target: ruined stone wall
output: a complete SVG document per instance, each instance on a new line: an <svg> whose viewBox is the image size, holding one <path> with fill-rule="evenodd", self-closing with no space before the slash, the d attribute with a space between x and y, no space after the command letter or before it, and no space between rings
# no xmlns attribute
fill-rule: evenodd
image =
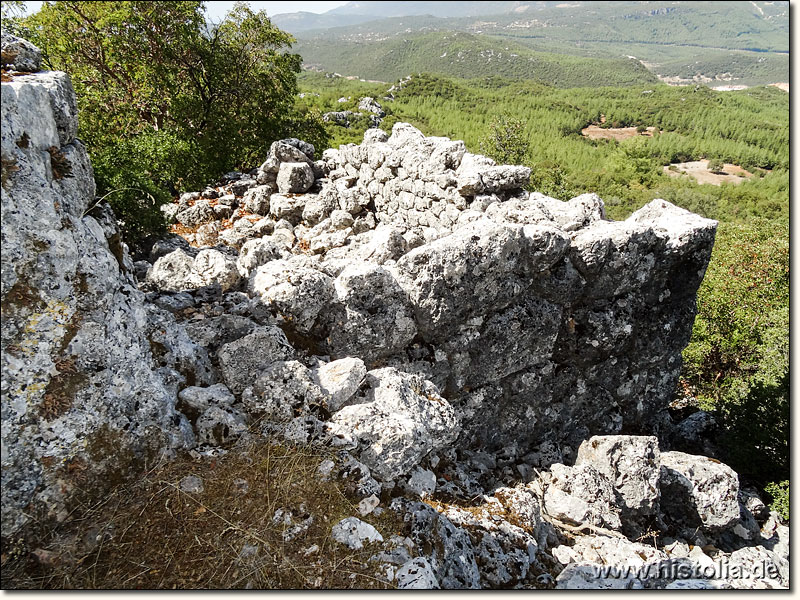
<svg viewBox="0 0 800 600"><path fill-rule="evenodd" d="M330 360L358 357L369 369L389 366L430 380L458 414L458 448L519 457L532 453L570 459L581 442L592 434L655 432L670 421L666 413L680 370L682 350L688 342L695 311L695 297L713 246L716 223L657 199L620 223L606 220L602 199L588 193L566 202L523 190L530 168L496 164L488 158L467 153L462 142L424 136L408 124L398 123L390 134L368 129L363 143L324 151L322 160L314 162L314 148L298 140L277 141L259 170L196 197L220 194L232 208L233 228L221 231L213 220L199 227L194 244L224 244L200 250L188 247L156 261L145 279L156 289L178 291L217 282L225 290L241 287L273 312L290 341L303 352ZM199 199L191 207L184 197L175 208L178 221L197 215ZM226 254L226 244L240 249L238 256ZM220 206L204 207L209 216Z"/></svg>
<svg viewBox="0 0 800 600"><path fill-rule="evenodd" d="M607 221L601 199L587 193L566 203L522 190L531 172L523 166L497 166L490 159L465 152L464 144L444 138L426 138L408 124L398 124L388 138L379 131L367 131L364 143L326 152L327 179L320 194L334 193L341 209L372 210L378 223L389 223L405 236L417 229L428 243L397 257L390 270L415 320L406 338L426 345L425 357L407 368L419 368L461 409L463 442L492 452L520 445L524 453L539 443L559 441L568 453L592 433L656 432L680 373L680 353L688 342L695 312L695 296L713 247L715 224L658 199L622 222ZM387 344L365 361L405 351L401 344ZM341 354L335 339L325 347L334 357Z"/></svg>

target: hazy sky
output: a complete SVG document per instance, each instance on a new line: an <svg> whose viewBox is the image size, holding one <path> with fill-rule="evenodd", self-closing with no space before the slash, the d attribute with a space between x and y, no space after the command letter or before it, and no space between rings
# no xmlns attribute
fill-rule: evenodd
<svg viewBox="0 0 800 600"><path fill-rule="evenodd" d="M347 0L340 1L249 1L248 4L255 10L265 10L269 16L282 13L303 11L317 13L322 13L339 6L346 4ZM233 7L234 1L211 1L206 2L208 16L214 21L221 21L227 12ZM42 1L27 1L26 6L29 13L37 11L41 7Z"/></svg>

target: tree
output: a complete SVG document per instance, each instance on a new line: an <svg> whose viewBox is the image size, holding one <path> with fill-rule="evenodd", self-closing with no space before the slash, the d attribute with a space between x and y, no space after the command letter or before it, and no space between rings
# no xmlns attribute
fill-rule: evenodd
<svg viewBox="0 0 800 600"><path fill-rule="evenodd" d="M723 171L724 165L722 160L717 158L713 158L708 161L707 169L713 173L722 173Z"/></svg>
<svg viewBox="0 0 800 600"><path fill-rule="evenodd" d="M272 141L292 134L318 144L325 142L324 128L312 114L295 111L296 75L300 69L300 56L288 52L294 38L273 26L263 11L256 13L238 2L220 25L206 24L203 1L107 1L89 2L68 0L44 3L40 11L23 21L30 39L42 49L46 66L70 73L79 103L79 135L87 145L94 165L100 195L116 190L109 197L130 242L159 227L159 205L181 190L200 187L230 169L250 169L263 160Z"/></svg>
<svg viewBox="0 0 800 600"><path fill-rule="evenodd" d="M521 120L505 116L495 117L490 125L488 134L480 141L480 151L499 163L504 164L520 164L523 160L528 151L528 143L525 133L525 126Z"/></svg>
<svg viewBox="0 0 800 600"><path fill-rule="evenodd" d="M789 238L787 221L752 218L748 224L720 223L711 263L698 293L698 313L695 320L692 341L683 353L685 377L703 408L716 410L724 429L721 441L728 454L727 459L740 472L766 481L788 477L789 389Z"/></svg>
<svg viewBox="0 0 800 600"><path fill-rule="evenodd" d="M0 4L0 19L2 19L2 27L4 31L19 36L21 33L20 22L25 13L25 9L24 2L20 0L3 0Z"/></svg>
<svg viewBox="0 0 800 600"><path fill-rule="evenodd" d="M24 2L20 0L4 0L0 5L0 17L2 17L4 29L6 24L6 19L15 19L20 17L25 13Z"/></svg>

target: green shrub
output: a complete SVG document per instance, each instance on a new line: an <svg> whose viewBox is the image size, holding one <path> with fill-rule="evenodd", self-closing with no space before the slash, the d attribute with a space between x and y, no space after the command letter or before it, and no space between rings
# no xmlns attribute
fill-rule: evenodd
<svg viewBox="0 0 800 600"><path fill-rule="evenodd" d="M724 168L724 164L722 160L717 158L708 160L707 168L710 172L715 173L722 173Z"/></svg>
<svg viewBox="0 0 800 600"><path fill-rule="evenodd" d="M283 137L304 135L310 142L323 146L328 138L317 112L297 110L294 105L301 58L287 51L295 40L272 24L264 11L255 12L238 2L220 24L206 24L204 2L194 1L86 1L45 3L40 11L22 21L25 36L42 49L45 67L69 72L77 95L79 110L79 135L86 144L97 173L99 196L119 189L109 196L129 243L164 226L157 206L179 191L200 187L231 169L248 170L263 161L272 142Z"/></svg>
<svg viewBox="0 0 800 600"><path fill-rule="evenodd" d="M780 514L783 519L788 522L790 514L789 491L789 480L778 482L772 482L765 487L765 490L772 496L773 500L770 505L770 509L775 511Z"/></svg>
<svg viewBox="0 0 800 600"><path fill-rule="evenodd" d="M496 117L490 124L488 132L480 142L480 151L501 164L521 164L528 151L528 143L525 131L525 125L521 120L505 116Z"/></svg>
<svg viewBox="0 0 800 600"><path fill-rule="evenodd" d="M763 482L788 476L789 388L789 262L788 223L784 220L776 222L755 218L746 224L720 223L712 259L698 294L698 310L691 342L684 352L684 373L703 408L716 410L724 429L720 439L728 455L726 459L740 472Z"/></svg>

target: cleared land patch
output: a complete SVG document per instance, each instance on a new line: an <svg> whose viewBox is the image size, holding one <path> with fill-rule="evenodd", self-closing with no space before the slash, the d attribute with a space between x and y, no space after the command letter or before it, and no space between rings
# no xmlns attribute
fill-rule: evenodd
<svg viewBox="0 0 800 600"><path fill-rule="evenodd" d="M649 127L643 132L638 132L636 127L612 128L605 128L595 125L591 125L581 130L582 135L591 139L613 139L618 141L639 135L649 137L653 137L656 127Z"/></svg>
<svg viewBox="0 0 800 600"><path fill-rule="evenodd" d="M709 160L700 160L673 164L663 167L664 172L670 176L677 177L688 175L694 177L698 183L705 183L719 186L723 182L727 182L737 184L753 176L753 174L739 166L729 163L725 163L721 172L716 173L709 171L708 166ZM669 168L675 166L675 170Z"/></svg>

